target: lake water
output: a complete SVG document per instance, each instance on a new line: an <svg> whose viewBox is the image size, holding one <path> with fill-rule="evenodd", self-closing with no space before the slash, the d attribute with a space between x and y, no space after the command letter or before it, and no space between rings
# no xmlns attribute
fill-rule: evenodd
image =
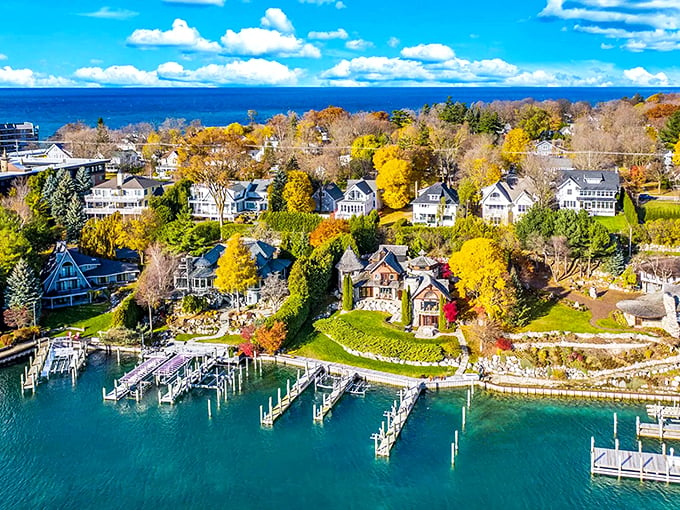
<svg viewBox="0 0 680 510"><path fill-rule="evenodd" d="M322 426L312 423L312 403L321 399L310 387L271 430L259 427L259 409L293 371L265 365L262 379L251 374L242 392L215 410L214 393L194 391L174 406L159 406L153 390L141 401L102 402L102 389L133 366L134 358L126 358L119 367L114 358L92 355L75 388L68 379L53 379L39 386L35 396L22 397L19 382L23 365L0 369L0 508L129 509L141 508L342 509L452 508L479 509L603 509L607 508L672 509L680 505L680 487L648 482L594 478L589 475L590 436L595 435L598 446L612 446L612 412L618 412L622 448L635 448L635 416L644 412L644 405L505 398L476 391L454 470L450 465L450 446L455 430L460 428L465 391L428 392L419 400L389 460L375 459L370 435L379 428L382 416L398 393L394 387L375 387L364 397L344 396ZM657 440L644 442L645 450L660 450ZM213 419L207 417L207 398L213 401Z"/></svg>

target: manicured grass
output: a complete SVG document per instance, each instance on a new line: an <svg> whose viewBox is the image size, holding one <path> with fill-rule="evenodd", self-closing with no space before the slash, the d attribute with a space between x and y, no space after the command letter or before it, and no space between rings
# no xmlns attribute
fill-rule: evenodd
<svg viewBox="0 0 680 510"><path fill-rule="evenodd" d="M440 367L421 367L381 362L351 355L330 339L322 334L314 332L308 335L299 347L290 351L291 354L318 359L324 361L343 363L361 368L377 370L412 377L454 375L456 368Z"/></svg>
<svg viewBox="0 0 680 510"><path fill-rule="evenodd" d="M360 310L355 310L340 315L340 318L352 326L369 334L391 338L396 340L413 341L414 335L401 330L397 327L386 322L390 314L379 312Z"/></svg>
<svg viewBox="0 0 680 510"><path fill-rule="evenodd" d="M51 329L66 327L85 328L84 336L90 336L109 329L111 324L112 313L105 313L109 307L109 303L98 303L96 304L90 304L45 311L45 314L41 322L46 328Z"/></svg>
<svg viewBox="0 0 680 510"><path fill-rule="evenodd" d="M519 331L524 332L566 331L578 333L599 333L604 331L591 325L590 322L592 315L590 311L582 312L558 302L548 310L547 314L537 318Z"/></svg>
<svg viewBox="0 0 680 510"><path fill-rule="evenodd" d="M594 219L604 226L608 229L610 233L627 233L629 230L629 224L624 214L620 213L615 216L611 217L607 216L594 216Z"/></svg>
<svg viewBox="0 0 680 510"><path fill-rule="evenodd" d="M197 343L217 343L233 345L238 345L244 342L243 338L239 335L226 335L215 339L197 340Z"/></svg>
<svg viewBox="0 0 680 510"><path fill-rule="evenodd" d="M680 218L680 202L676 202L656 200L652 200L643 204L641 208L644 221L651 221L657 219L676 219Z"/></svg>
<svg viewBox="0 0 680 510"><path fill-rule="evenodd" d="M412 217L412 209L409 207L404 209L398 210L385 209L383 214L381 215L380 222L381 225L390 225L401 219L405 219L410 221Z"/></svg>

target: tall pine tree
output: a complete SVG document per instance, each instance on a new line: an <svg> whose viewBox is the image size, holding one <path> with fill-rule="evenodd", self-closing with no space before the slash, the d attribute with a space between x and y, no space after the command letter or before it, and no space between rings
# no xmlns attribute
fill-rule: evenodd
<svg viewBox="0 0 680 510"><path fill-rule="evenodd" d="M271 185L270 184L268 192L269 194L269 199L268 210L274 212L286 210L286 202L283 196L283 191L287 182L287 174L285 170L279 169L275 175Z"/></svg>
<svg viewBox="0 0 680 510"><path fill-rule="evenodd" d="M343 306L343 310L348 311L353 310L353 287L351 275L347 274L343 279L342 300Z"/></svg>
<svg viewBox="0 0 680 510"><path fill-rule="evenodd" d="M410 289L407 286L402 292L402 300L401 304L402 318L402 324L405 326L410 326L413 321L413 312Z"/></svg>
<svg viewBox="0 0 680 510"><path fill-rule="evenodd" d="M50 202L51 210L52 215L56 222L62 225L66 226L66 213L70 203L71 197L76 191L75 185L70 173L71 172L60 170L57 174L57 185L54 191L49 198Z"/></svg>
<svg viewBox="0 0 680 510"><path fill-rule="evenodd" d="M89 193L92 187L92 181L89 169L85 167L80 167L75 175L74 182L75 190L78 195L82 198Z"/></svg>
<svg viewBox="0 0 680 510"><path fill-rule="evenodd" d="M71 195L65 214L64 220L66 231L67 241L72 242L77 242L79 239L83 228L87 219L86 215L83 209L83 204L78 195L75 193Z"/></svg>
<svg viewBox="0 0 680 510"><path fill-rule="evenodd" d="M14 309L23 308L27 309L31 317L37 323L40 316L41 309L42 287L40 281L36 276L34 272L25 259L21 258L14 267L8 277L5 290L5 307L9 309ZM33 315L35 311L35 318Z"/></svg>

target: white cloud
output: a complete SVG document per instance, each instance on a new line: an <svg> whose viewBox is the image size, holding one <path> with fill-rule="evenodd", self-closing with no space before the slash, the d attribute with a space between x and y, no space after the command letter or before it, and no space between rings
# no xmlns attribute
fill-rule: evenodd
<svg viewBox="0 0 680 510"><path fill-rule="evenodd" d="M335 8L339 10L347 7L345 3L341 1L337 1L335 4Z"/></svg>
<svg viewBox="0 0 680 510"><path fill-rule="evenodd" d="M419 62L397 58L379 57L359 57L349 60L344 59L332 68L322 73L321 78L328 78L353 79L359 81L380 81L403 80L409 79L414 80L430 80L434 78L433 74L425 69Z"/></svg>
<svg viewBox="0 0 680 510"><path fill-rule="evenodd" d="M448 46L436 43L437 44L422 44L412 47L406 47L401 50L401 55L406 58L425 61L445 61L454 58L455 54L453 50Z"/></svg>
<svg viewBox="0 0 680 510"><path fill-rule="evenodd" d="M662 72L656 74L652 74L642 67L635 67L635 68L624 70L623 73L624 77L632 82L636 85L647 86L668 86L669 82L667 75Z"/></svg>
<svg viewBox="0 0 680 510"><path fill-rule="evenodd" d="M187 70L180 64L173 62L162 64L157 71L160 78L185 82L202 83L217 85L232 84L261 85L292 85L296 83L300 71L291 69L279 62L260 59L250 59L245 61L239 60L222 65L210 64L195 70Z"/></svg>
<svg viewBox="0 0 680 510"><path fill-rule="evenodd" d="M220 48L219 44L208 40L202 37L196 28L189 27L186 21L181 19L175 19L170 30L164 31L157 29L137 29L127 38L127 45L150 48L167 47L175 47L190 51L211 52L218 52Z"/></svg>
<svg viewBox="0 0 680 510"><path fill-rule="evenodd" d="M268 8L265 12L265 16L261 18L261 24L263 27L275 29L285 33L290 33L294 32L294 28L291 22L283 11L278 8Z"/></svg>
<svg viewBox="0 0 680 510"><path fill-rule="evenodd" d="M138 86L159 86L160 84L156 71L146 71L140 70L131 65L120 65L118 66L111 66L104 69L100 67L86 67L77 69L74 74L75 77L84 81L107 85Z"/></svg>
<svg viewBox="0 0 680 510"><path fill-rule="evenodd" d="M601 49L605 50L609 50L614 48L614 45L609 44L605 43L601 43L600 46Z"/></svg>
<svg viewBox="0 0 680 510"><path fill-rule="evenodd" d="M164 3L175 4L193 5L206 6L224 6L224 0L162 0Z"/></svg>
<svg viewBox="0 0 680 510"><path fill-rule="evenodd" d="M561 71L555 71L539 69L532 71L525 71L513 76L507 78L504 83L507 85L520 86L562 87L566 86L571 87L592 87L611 86L613 84L609 77L599 73L592 74L582 73L573 73Z"/></svg>
<svg viewBox="0 0 680 510"><path fill-rule="evenodd" d="M349 36L347 32L342 28L332 31L328 31L324 32L320 31L313 31L309 32L307 37L310 39L326 40L337 39L347 39Z"/></svg>
<svg viewBox="0 0 680 510"><path fill-rule="evenodd" d="M123 20L129 19L138 15L138 12L126 9L117 9L104 6L98 10L93 12L78 14L81 16L104 19Z"/></svg>
<svg viewBox="0 0 680 510"><path fill-rule="evenodd" d="M328 4L332 4L336 1L334 0L299 0L300 3L306 4L323 5Z"/></svg>
<svg viewBox="0 0 680 510"><path fill-rule="evenodd" d="M393 36L389 38L387 42L388 46L389 46L393 48L397 47L400 43L400 40L396 37Z"/></svg>
<svg viewBox="0 0 680 510"><path fill-rule="evenodd" d="M0 67L0 86L21 87L61 87L72 86L75 84L70 80L64 78L51 75L44 75L27 68L21 69L15 69L9 66Z"/></svg>
<svg viewBox="0 0 680 510"><path fill-rule="evenodd" d="M236 33L229 29L221 39L226 54L252 56L271 55L283 57L301 57L320 58L321 54L318 48L292 35L285 35L277 31L258 28L245 28Z"/></svg>
<svg viewBox="0 0 680 510"><path fill-rule="evenodd" d="M361 51L370 48L374 46L372 42L361 39L354 40L346 41L345 46L346 48L352 50Z"/></svg>
<svg viewBox="0 0 680 510"><path fill-rule="evenodd" d="M9 59L8 58L8 56L4 54L0 53L0 61L5 60Z"/></svg>

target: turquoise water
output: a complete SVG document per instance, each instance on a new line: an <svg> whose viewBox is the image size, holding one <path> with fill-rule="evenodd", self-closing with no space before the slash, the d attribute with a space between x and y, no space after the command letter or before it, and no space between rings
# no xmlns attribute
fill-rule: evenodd
<svg viewBox="0 0 680 510"><path fill-rule="evenodd" d="M159 407L151 393L140 405L127 400L116 404L102 402L101 389L132 366L132 358L120 365L98 354L91 357L75 388L68 379L54 379L40 386L35 396L22 397L18 384L22 365L0 370L0 508L78 508L131 509L152 506L159 508L317 508L322 509L463 508L467 509L562 508L679 508L680 487L589 477L589 437L595 434L598 445L612 445L612 412L619 413L619 431L623 447L634 447L634 418L644 410L644 406L501 398L476 392L454 470L450 465L450 443L455 429L460 428L464 392L427 393L418 402L389 460L375 460L371 437L396 394L395 388L377 387L365 397L344 396L323 426L312 424L313 389L308 390L270 430L259 428L259 409L292 372L265 365L263 379L250 377L242 392L215 410L214 393L193 392L174 407ZM213 400L213 419L207 419L207 396ZM659 450L658 442L648 441L644 448Z"/></svg>

